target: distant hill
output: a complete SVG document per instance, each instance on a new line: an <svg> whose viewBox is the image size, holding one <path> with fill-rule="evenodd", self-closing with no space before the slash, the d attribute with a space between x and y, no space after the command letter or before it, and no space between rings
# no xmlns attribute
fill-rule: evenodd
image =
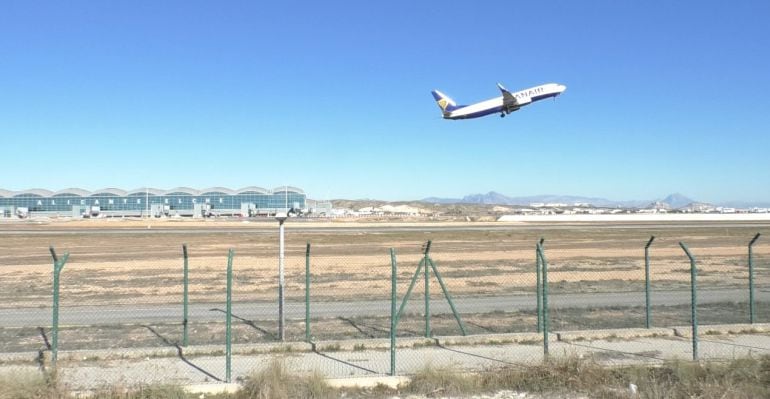
<svg viewBox="0 0 770 399"><path fill-rule="evenodd" d="M566 195L541 195L510 197L495 191L491 191L485 194L470 194L461 198L429 197L414 201L400 201L392 202L373 200L359 200L355 201L335 200L335 206L354 206L380 206L386 203L428 207L432 205L475 205L529 206L533 203L562 203L571 206L577 203L600 207L647 208L672 209L690 209L711 206L723 206L740 208L763 207L770 207L770 202L756 201L732 201L713 205L690 198L680 193L672 193L660 199L636 200L612 200L603 198Z"/></svg>
<svg viewBox="0 0 770 399"><path fill-rule="evenodd" d="M670 210L674 209L671 205L663 201L653 201L642 208L653 209L661 209Z"/></svg>
<svg viewBox="0 0 770 399"><path fill-rule="evenodd" d="M711 204L695 200L680 193L672 193L661 199L641 200L611 200L603 198L565 195L540 195L512 197L493 191L483 194L473 194L458 198L429 197L418 201L433 204L472 204L528 206L533 203L561 203L572 205L576 203L587 204L597 207L651 208L676 209L691 208L699 206L712 206ZM731 201L722 203L713 206L723 206L740 208L763 207L770 207L770 202L764 201Z"/></svg>
<svg viewBox="0 0 770 399"><path fill-rule="evenodd" d="M676 209L683 208L698 201L696 201L685 196L679 193L674 193L669 195L660 201L661 202L669 205L671 208Z"/></svg>
<svg viewBox="0 0 770 399"><path fill-rule="evenodd" d="M566 204L569 208L576 203L587 204L597 207L615 208L616 207L646 209L652 208L673 210L696 211L702 211L712 209L717 206L723 206L739 208L764 207L770 208L770 202L742 202L724 203L717 205L697 201L679 193L674 193L657 200L637 200L619 201L602 198L564 195L543 195L512 197L493 191L484 194L477 194L467 195L461 198L428 197L421 200L403 201L386 201L370 199L347 200L343 199L332 199L333 207L338 208L357 210L367 207L382 207L389 204L394 206L405 205L418 208L425 213L431 213L436 220L485 220L490 218L494 220L502 214L510 213L513 209L505 206L528 207L533 203L541 203L545 204L554 203Z"/></svg>
<svg viewBox="0 0 770 399"><path fill-rule="evenodd" d="M563 203L571 205L577 203L588 204L599 207L643 207L652 201L615 201L602 198L564 195L539 195L531 196L511 197L492 191L485 194L477 194L467 195L462 198L450 198L430 197L420 200L423 202L441 204L451 204L455 203L460 204L482 204L509 205L528 206L532 203Z"/></svg>
<svg viewBox="0 0 770 399"><path fill-rule="evenodd" d="M750 208L755 207L766 208L770 208L770 202L766 201L727 201L719 204L722 206L738 208Z"/></svg>

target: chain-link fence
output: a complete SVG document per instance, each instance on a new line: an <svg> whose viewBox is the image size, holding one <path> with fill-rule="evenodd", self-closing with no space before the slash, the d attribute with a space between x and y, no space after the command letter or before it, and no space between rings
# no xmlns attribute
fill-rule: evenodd
<svg viewBox="0 0 770 399"><path fill-rule="evenodd" d="M604 360L664 359L673 355L728 358L747 353L770 353L770 344L761 324L770 322L770 245L758 238L748 250L752 235L697 231L684 237L635 231L616 238L610 230L519 235L506 233L489 236L478 232L442 236L431 242L415 233L378 236L350 233L341 238L318 234L290 235L285 249L283 325L278 304L279 280L278 244L275 234L217 234L215 239L193 235L165 237L163 232L106 236L52 237L49 242L61 241L52 251L19 247L24 243L5 242L0 270L0 367L51 368L53 357L64 374L98 381L223 381L236 379L264 366L266 359L281 353L298 372L319 369L327 376L407 374L428 363L474 368L541 361L546 354L598 354ZM58 319L53 322L55 282L55 264L59 267ZM693 320L702 326L693 341ZM693 254L692 264L685 247Z"/></svg>

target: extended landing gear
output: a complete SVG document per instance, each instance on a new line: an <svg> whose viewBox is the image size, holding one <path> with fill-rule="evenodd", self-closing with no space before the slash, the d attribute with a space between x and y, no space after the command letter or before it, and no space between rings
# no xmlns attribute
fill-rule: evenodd
<svg viewBox="0 0 770 399"><path fill-rule="evenodd" d="M507 115L505 113L501 113L500 116L500 118L503 118Z"/></svg>

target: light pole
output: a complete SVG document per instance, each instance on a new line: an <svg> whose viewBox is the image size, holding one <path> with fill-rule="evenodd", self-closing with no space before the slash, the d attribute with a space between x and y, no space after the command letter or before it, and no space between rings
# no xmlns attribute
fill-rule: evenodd
<svg viewBox="0 0 770 399"><path fill-rule="evenodd" d="M285 327L284 304L284 223L287 218L287 214L284 212L277 212L275 218L279 223L279 284L278 288L279 304L279 318L278 322L279 336L280 341L285 341Z"/></svg>

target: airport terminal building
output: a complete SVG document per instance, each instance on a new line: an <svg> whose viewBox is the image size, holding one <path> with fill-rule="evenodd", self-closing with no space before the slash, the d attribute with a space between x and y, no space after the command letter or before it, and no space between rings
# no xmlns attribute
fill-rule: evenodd
<svg viewBox="0 0 770 399"><path fill-rule="evenodd" d="M140 217L185 216L189 217L273 215L278 212L300 211L306 208L306 195L300 188L288 186L268 190L258 187L247 187L237 190L220 187L215 187L199 190L186 187L180 187L168 190L141 188L130 191L112 188L91 191L75 188L66 189L55 192L43 189L33 189L21 191L11 191L0 189L0 217L58 216L63 217Z"/></svg>

